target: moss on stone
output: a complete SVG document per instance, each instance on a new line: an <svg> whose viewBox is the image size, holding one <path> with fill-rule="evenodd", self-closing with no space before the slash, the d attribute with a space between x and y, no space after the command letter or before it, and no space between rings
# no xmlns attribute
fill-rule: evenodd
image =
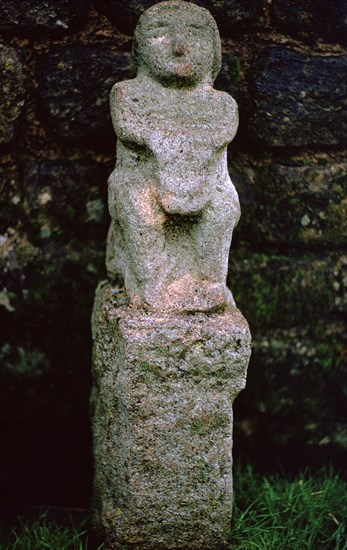
<svg viewBox="0 0 347 550"><path fill-rule="evenodd" d="M290 255L247 253L243 253L233 260L230 275L230 285L234 293L238 305L245 314L252 328L258 330L273 326L287 328L297 325L311 325L315 327L318 320L327 320L331 317L335 303L338 299L343 284L344 270L338 254L332 254L319 257L315 254L309 253L298 255L294 258Z"/></svg>

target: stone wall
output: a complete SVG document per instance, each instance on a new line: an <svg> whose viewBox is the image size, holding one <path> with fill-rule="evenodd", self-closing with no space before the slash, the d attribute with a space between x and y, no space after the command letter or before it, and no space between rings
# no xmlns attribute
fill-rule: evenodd
<svg viewBox="0 0 347 550"><path fill-rule="evenodd" d="M104 256L108 223L106 178L114 166L115 140L109 116L108 94L114 82L133 76L130 38L139 15L152 0L76 0L22 1L9 0L0 4L0 200L1 208L0 251L1 276L0 413L1 427L0 490L6 503L88 503L91 478L91 457L88 406L91 360L90 315L96 284L105 277ZM343 416L343 400L347 391L343 373L343 318L346 283L346 98L347 66L346 41L346 2L283 0L198 0L198 4L208 8L220 26L224 50L223 69L215 85L233 94L240 106L240 130L229 151L230 172L241 197L242 216L231 250L229 282L240 308L249 321L255 341L247 388L235 403L235 457L243 455L261 468L277 466L280 462L290 469L319 464L329 459L340 465L346 457L347 431Z"/></svg>

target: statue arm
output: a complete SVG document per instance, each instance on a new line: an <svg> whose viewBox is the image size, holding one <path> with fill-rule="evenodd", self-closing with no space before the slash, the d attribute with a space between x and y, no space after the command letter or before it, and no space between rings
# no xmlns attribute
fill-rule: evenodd
<svg viewBox="0 0 347 550"><path fill-rule="evenodd" d="M127 143L139 146L146 146L146 135L141 118L138 107L131 89L127 84L127 81L115 84L111 90L110 99L111 116L113 125L118 139L122 141L125 146Z"/></svg>
<svg viewBox="0 0 347 550"><path fill-rule="evenodd" d="M232 97L232 96L224 92L218 92L218 97L220 113L220 122L218 127L220 134L220 139L222 142L221 146L227 146L234 138L237 132L239 122L238 107L236 101Z"/></svg>
<svg viewBox="0 0 347 550"><path fill-rule="evenodd" d="M229 128L230 136L230 142L233 140L237 132L239 123L239 119L238 106L236 102L232 97L233 96L229 96L229 116L230 124Z"/></svg>

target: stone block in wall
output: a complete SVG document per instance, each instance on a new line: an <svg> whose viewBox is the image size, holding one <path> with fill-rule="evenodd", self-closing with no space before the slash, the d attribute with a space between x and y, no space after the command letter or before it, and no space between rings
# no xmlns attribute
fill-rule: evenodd
<svg viewBox="0 0 347 550"><path fill-rule="evenodd" d="M43 122L47 122L58 137L65 140L86 138L96 143L96 139L113 135L111 120L109 112L109 94L114 83L132 76L130 55L113 55L88 47L70 47L45 57L41 62L41 66L39 82L39 92L41 101Z"/></svg>
<svg viewBox="0 0 347 550"><path fill-rule="evenodd" d="M315 336L319 331L324 333L326 323L341 319L347 308L347 256L342 253L335 252L324 254L309 253L292 255L283 253L252 253L248 251L243 253L231 252L229 268L228 284L232 291L238 307L247 315L251 329L254 333L277 328L285 329L295 326L311 326L311 331Z"/></svg>
<svg viewBox="0 0 347 550"><path fill-rule="evenodd" d="M273 19L276 28L283 33L289 34L302 40L311 42L318 39L325 42L347 44L347 4L346 0L336 0L329 2L326 0L293 0L274 0L272 4Z"/></svg>
<svg viewBox="0 0 347 550"><path fill-rule="evenodd" d="M5 144L9 143L14 139L17 123L23 108L25 102L26 90L26 81L25 68L15 49L5 45L0 45L0 144Z"/></svg>
<svg viewBox="0 0 347 550"><path fill-rule="evenodd" d="M29 346L24 347L20 346L12 346L7 342L0 347L0 370L6 373L7 376L16 379L35 380L45 375L50 370L50 363L46 354L38 348L33 348ZM31 405L35 406L33 400Z"/></svg>
<svg viewBox="0 0 347 550"><path fill-rule="evenodd" d="M6 325L1 324L1 314L8 314L13 317L13 312L15 312L19 301L22 297L21 292L24 281L23 272L26 266L37 257L38 251L28 239L24 229L23 203L22 188L20 184L20 179L17 166L13 163L1 157L0 162L0 323L2 327L1 335L3 338ZM2 344L0 340L0 349Z"/></svg>
<svg viewBox="0 0 347 550"><path fill-rule="evenodd" d="M344 145L347 140L347 55L323 56L309 55L278 46L265 49L255 62L252 94L255 105L255 111L249 122L249 133L251 137L265 145L278 147L319 145L323 146Z"/></svg>
<svg viewBox="0 0 347 550"><path fill-rule="evenodd" d="M21 190L19 184L19 180L17 167L13 164L9 162L5 162L0 158L0 234L5 233L9 227L15 228L21 221L21 211L20 207L21 197ZM1 256L1 243L0 245L0 258Z"/></svg>
<svg viewBox="0 0 347 550"><path fill-rule="evenodd" d="M264 198L262 212L259 212L259 222L263 229L263 234L267 240L306 244L321 243L335 245L347 243L347 207L345 199L347 190L347 163L342 162L320 166L287 166L276 164L265 170L260 175L261 194Z"/></svg>
<svg viewBox="0 0 347 550"><path fill-rule="evenodd" d="M232 167L230 171L232 179L239 193L243 215L235 234L236 238L245 242L261 244L265 242L270 243L310 246L315 245L325 245L334 246L346 243L347 237L347 216L345 199L347 188L347 162L332 162L324 165L291 165L273 164L257 168L243 167L241 172Z"/></svg>
<svg viewBox="0 0 347 550"><path fill-rule="evenodd" d="M0 392L1 414L0 492L8 505L21 503L44 502L78 505L84 500L88 504L91 476L91 449L88 415L91 347L90 320L94 290L98 280L104 276L104 245L106 238L106 177L96 163L79 161L69 162L41 160L23 163L20 169L3 159L0 168L0 320Z"/></svg>
<svg viewBox="0 0 347 550"><path fill-rule="evenodd" d="M35 310L35 322L40 323L40 310L46 316L52 314L49 304L55 300L61 288L72 276L63 273L73 264L75 272L84 270L86 279L90 278L91 292L93 287L95 273L103 275L104 263L104 251L100 247L101 243L105 242L108 222L106 202L106 180L97 164L89 164L49 161L35 161L24 164L21 171L23 177L19 177L17 167L11 165L0 167L0 291L4 288L0 304L9 312L14 312L17 317L13 334L17 334L21 324L19 317L23 314L25 322L29 316L28 311ZM51 290L57 283L59 287L51 294ZM3 326L9 329L11 319ZM30 325L24 329L30 333Z"/></svg>
<svg viewBox="0 0 347 550"><path fill-rule="evenodd" d="M71 32L84 25L87 19L90 0L48 0L44 2L39 0L7 0L0 3L0 33L8 35L27 36L35 39L49 37L53 35L62 35Z"/></svg>
<svg viewBox="0 0 347 550"><path fill-rule="evenodd" d="M25 214L30 222L30 234L38 245L51 240L66 245L69 241L88 242L90 246L96 239L105 237L106 229L105 225L107 208L106 203L106 184L102 186L103 178L99 167L95 164L83 164L75 162L33 161L23 166L23 207Z"/></svg>
<svg viewBox="0 0 347 550"><path fill-rule="evenodd" d="M222 36L228 37L235 32L241 31L246 32L251 30L257 22L257 0L197 0L195 3L204 7L210 11L216 20Z"/></svg>
<svg viewBox="0 0 347 550"><path fill-rule="evenodd" d="M91 354L89 321L92 304L93 289L101 274L93 272L101 246L70 243L65 247L52 241L34 249L25 233L12 233L0 240L5 249L5 258L0 257L0 278L6 277L5 293L10 295L10 308L4 304L3 287L0 286L0 386L1 422L0 491L8 507L42 502L48 502L58 505L79 505L84 501L88 505L91 470L88 406L90 359ZM3 262L8 271L3 273Z"/></svg>
<svg viewBox="0 0 347 550"><path fill-rule="evenodd" d="M328 463L344 469L347 456L347 427L344 413L347 388L347 383L343 334L344 328L343 323L325 323L323 332L314 336L306 327L293 327L285 330L270 329L254 336L253 349L246 390L239 396L235 403L234 441L236 450L241 449L245 456L259 467L268 470L281 466L289 471L300 470L308 464L312 467L320 467Z"/></svg>
<svg viewBox="0 0 347 550"><path fill-rule="evenodd" d="M222 63L221 70L215 82L214 87L220 90L225 91L231 95L239 102L240 98L240 59L237 57L229 53L222 54Z"/></svg>
<svg viewBox="0 0 347 550"><path fill-rule="evenodd" d="M209 10L216 20L220 30L221 34L226 36L231 32L248 30L253 27L257 19L257 4L256 0L196 0L194 3ZM158 2L154 0L96 0L95 4L98 9L107 16L114 25L125 32L131 34L136 26L138 19L143 12L152 5Z"/></svg>
<svg viewBox="0 0 347 550"><path fill-rule="evenodd" d="M109 19L115 27L130 35L132 35L139 18L144 11L154 4L158 3L159 0L95 0L95 7Z"/></svg>

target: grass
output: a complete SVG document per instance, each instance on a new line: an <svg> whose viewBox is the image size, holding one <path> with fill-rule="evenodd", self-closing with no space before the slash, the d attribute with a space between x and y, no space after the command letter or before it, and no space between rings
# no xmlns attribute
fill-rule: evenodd
<svg viewBox="0 0 347 550"><path fill-rule="evenodd" d="M306 473L293 480L285 479L276 475L261 476L254 473L251 467L242 469L238 467L235 471L234 480L235 501L230 542L230 550L240 549L245 550L279 550L283 549L294 550L347 550L347 483L331 470L327 469L312 477ZM92 550L88 543L88 534L83 521L80 528L62 526L48 519L46 514L42 514L34 523L19 519L16 525L10 529L0 526L0 550ZM103 544L96 549L103 550Z"/></svg>
<svg viewBox="0 0 347 550"><path fill-rule="evenodd" d="M347 483L330 469L325 469L313 477L306 473L293 480L284 479L277 476L261 476L253 474L252 467L242 470L238 469L235 473L234 491L235 495L231 537L231 549L254 550L278 550L284 548L292 550L312 550L316 549L347 550Z"/></svg>
<svg viewBox="0 0 347 550"><path fill-rule="evenodd" d="M32 522L19 518L15 526L10 529L0 525L0 550L88 550L88 534L85 525L86 521L81 523L80 528L72 526L63 526L52 520L49 520L46 513L42 513L36 521ZM102 550L104 545L100 545L97 550Z"/></svg>

